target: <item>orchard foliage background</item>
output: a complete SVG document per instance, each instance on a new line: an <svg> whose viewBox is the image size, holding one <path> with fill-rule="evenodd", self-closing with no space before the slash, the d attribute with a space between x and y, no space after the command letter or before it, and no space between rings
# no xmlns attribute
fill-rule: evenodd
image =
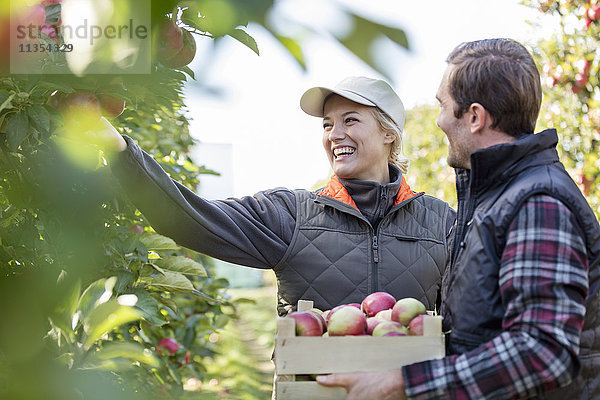
<svg viewBox="0 0 600 400"><path fill-rule="evenodd" d="M77 74L46 74L67 62L63 54L43 54L35 58L41 73L26 75L9 74L8 53L11 14L5 1L0 6L0 246L0 304L4 305L0 330L0 398L21 399L142 399L179 397L188 378L202 379L217 351L209 336L223 327L237 310L226 291L229 282L214 275L208 259L178 246L173 241L154 232L145 219L128 200L110 172L108 154L88 141L82 131L95 125L98 97L109 96L115 104L126 102L124 113L103 113L122 132L132 137L174 178L193 190L199 174L214 173L192 163L186 154L194 142L189 133L182 86L195 75L188 66L163 60L160 53L164 23L169 20L194 36L196 40L214 40L216 45L228 35L258 54L260 47L245 29L251 23L270 32L304 68L303 42L269 22L276 5L270 0L152 0L151 5L153 55L150 74L86 74L84 69ZM384 36L406 48L406 35L399 29L375 23L348 10L342 10L354 23L356 29L330 36L374 68L380 70L370 50L373 43ZM30 1L13 0L22 21L43 25L40 38L28 42L48 45L61 44L61 0ZM135 0L114 1L117 10L138 4ZM106 62L106 54L98 50L95 61Z"/></svg>
<svg viewBox="0 0 600 400"><path fill-rule="evenodd" d="M542 73L544 97L537 129L556 128L559 134L559 149L561 160L577 182L598 216L600 216L600 192L598 188L598 178L600 174L600 52L600 5L597 0L577 0L537 1L525 0L523 4L540 9L540 13L552 15L555 21L554 34L533 46L535 56Z"/></svg>
<svg viewBox="0 0 600 400"><path fill-rule="evenodd" d="M528 43L540 70L544 94L541 111L536 128L538 132L548 128L556 128L559 136L558 151L561 160L586 197L596 214L600 219L600 192L598 188L600 180L600 2L596 0L523 0L522 4L539 10L545 24L552 23L554 34L536 43ZM438 112L438 106L424 104L407 111L404 150L411 162L407 179L415 190L421 190L444 199L456 207L456 195L454 189L454 173L445 163L447 152L447 141L435 123ZM541 19L529 22L535 25L542 23Z"/></svg>

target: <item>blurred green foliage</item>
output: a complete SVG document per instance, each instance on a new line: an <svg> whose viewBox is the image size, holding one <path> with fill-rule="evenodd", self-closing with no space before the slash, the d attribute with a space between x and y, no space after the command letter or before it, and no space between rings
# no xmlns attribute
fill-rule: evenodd
<svg viewBox="0 0 600 400"><path fill-rule="evenodd" d="M409 168L406 178L412 190L425 193L443 200L455 208L457 207L455 184L455 174L453 169L448 166L447 161L448 149L447 140L442 130L437 126L436 122L439 111L439 106L425 104L416 106L407 111L403 142L403 152L409 159Z"/></svg>
<svg viewBox="0 0 600 400"><path fill-rule="evenodd" d="M106 93L126 101L125 113L111 121L121 133L129 135L159 162L171 177L193 190L198 183L198 175L215 173L195 164L187 155L194 142L188 131L188 120L182 88L196 74L189 68L169 69L152 57L151 74L61 75L8 75L4 47L0 64L0 302L5 306L0 331L0 399L144 399L181 397L188 379L200 380L219 372L209 368L217 354L217 344L210 340L235 316L240 300L231 300L227 292L228 282L214 274L208 258L180 247L171 240L154 232L142 214L131 204L110 171L108 156L69 126L67 118L56 109L55 96L77 92ZM227 35L259 54L259 46L246 30L250 23L261 26L277 39L304 69L303 34L290 34L271 14L276 7L272 0L151 0L152 24L153 28L169 17L202 40L214 40L217 45ZM408 47L403 30L380 24L340 8L353 23L353 28L332 38L385 75L369 48L383 36L404 47ZM0 45L5 46L9 23L8 2L0 3ZM60 24L61 2L45 1L47 23ZM51 54L39 61L47 73L66 63L64 55ZM172 354L156 347L162 338L173 338L179 346ZM136 6L135 0L123 0L120 10ZM49 37L42 37L43 43L51 43Z"/></svg>

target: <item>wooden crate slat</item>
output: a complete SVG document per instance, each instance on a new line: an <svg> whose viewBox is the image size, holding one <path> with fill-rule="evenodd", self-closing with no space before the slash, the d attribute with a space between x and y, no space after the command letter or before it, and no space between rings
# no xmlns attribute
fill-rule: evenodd
<svg viewBox="0 0 600 400"><path fill-rule="evenodd" d="M293 400L345 400L347 393L345 389L340 387L327 387L320 385L316 382L280 382L276 384L277 396L278 399Z"/></svg>
<svg viewBox="0 0 600 400"><path fill-rule="evenodd" d="M444 336L432 337L418 336L392 337L344 336L342 337L277 337L275 341L275 372L280 375L291 374L317 374L341 372L364 371L377 371L398 368L404 365L429 359L442 358L444 354Z"/></svg>

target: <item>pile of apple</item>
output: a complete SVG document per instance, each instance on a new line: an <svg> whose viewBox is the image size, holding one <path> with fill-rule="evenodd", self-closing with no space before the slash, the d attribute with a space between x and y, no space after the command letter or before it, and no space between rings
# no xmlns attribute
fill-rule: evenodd
<svg viewBox="0 0 600 400"><path fill-rule="evenodd" d="M392 336L423 335L423 320L427 314L425 304L414 298L404 298L397 300L387 292L375 292L365 297L361 304L355 303L344 304L325 311L314 308L304 311L296 311L289 314L286 318L293 318L295 322L296 336L345 336L349 335L360 336Z"/></svg>

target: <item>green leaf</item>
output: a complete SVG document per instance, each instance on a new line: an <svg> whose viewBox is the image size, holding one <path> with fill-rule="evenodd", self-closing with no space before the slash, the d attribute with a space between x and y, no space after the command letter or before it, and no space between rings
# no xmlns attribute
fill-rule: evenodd
<svg viewBox="0 0 600 400"><path fill-rule="evenodd" d="M39 104L35 104L28 109L29 113L29 116L33 122L35 127L38 131L47 133L50 128L50 119L49 114L45 107Z"/></svg>
<svg viewBox="0 0 600 400"><path fill-rule="evenodd" d="M38 83L37 86L38 88L45 89L52 91L58 90L58 91L66 93L71 93L75 90L67 83L65 83L58 80L53 79L52 81L44 80Z"/></svg>
<svg viewBox="0 0 600 400"><path fill-rule="evenodd" d="M103 302L108 300L112 295L113 289L116 282L116 277L111 277L106 279L99 279L88 286L80 297L77 308L80 314L81 319L85 319L92 309Z"/></svg>
<svg viewBox="0 0 600 400"><path fill-rule="evenodd" d="M62 296L57 303L56 306L52 312L52 320L55 325L67 334L71 334L73 329L72 325L73 317L76 311L81 290L81 283L78 279L76 282L68 286L59 282L59 286Z"/></svg>
<svg viewBox="0 0 600 400"><path fill-rule="evenodd" d="M183 256L170 256L156 261L155 263L164 270L181 273L182 274L206 277L208 276L206 271L203 265L187 257Z"/></svg>
<svg viewBox="0 0 600 400"><path fill-rule="evenodd" d="M141 311L133 307L129 306L120 305L116 299L112 299L105 303L100 304L90 312L89 316L85 319L83 324L87 337L85 341L85 346L89 348L93 344L104 335L114 329L124 324L141 319L142 315Z"/></svg>
<svg viewBox="0 0 600 400"><path fill-rule="evenodd" d="M136 303L134 307L142 312L142 318L151 324L157 326L161 326L167 323L161 313L158 301L154 298L147 292L143 290L137 290L133 293L138 297L138 301Z"/></svg>
<svg viewBox="0 0 600 400"><path fill-rule="evenodd" d="M105 361L117 358L124 358L136 362L140 362L156 368L160 363L159 359L151 351L139 343L131 341L128 342L112 342L104 344L102 348L90 355L87 363L93 365L100 361L99 365L103 365L102 361Z"/></svg>
<svg viewBox="0 0 600 400"><path fill-rule="evenodd" d="M184 72L190 76L191 78L195 80L195 74L192 69L188 66L185 66L179 69Z"/></svg>
<svg viewBox="0 0 600 400"><path fill-rule="evenodd" d="M8 93L0 91L0 105L4 104L6 101L10 96ZM1 112L1 108L0 110Z"/></svg>
<svg viewBox="0 0 600 400"><path fill-rule="evenodd" d="M214 323L215 329L221 329L225 327L229 321L230 319L227 315L223 314L220 314L215 317Z"/></svg>
<svg viewBox="0 0 600 400"><path fill-rule="evenodd" d="M178 308L177 304L174 300L170 298L166 298L157 294L155 295L159 297L158 298L157 301L164 305L166 307L170 309L175 313L178 313Z"/></svg>
<svg viewBox="0 0 600 400"><path fill-rule="evenodd" d="M237 40L249 48L253 51L260 56L258 46L254 38L251 37L248 33L241 29L236 28L229 32L229 36L230 36Z"/></svg>
<svg viewBox="0 0 600 400"><path fill-rule="evenodd" d="M4 110L4 109L11 108L12 106L12 100L15 96L15 93L8 95L4 92L0 92L0 95L2 95L2 97L0 97L1 102L0 107L0 112Z"/></svg>
<svg viewBox="0 0 600 400"><path fill-rule="evenodd" d="M408 43L405 33L400 29L394 28L376 23L356 15L350 14L354 23L354 27L347 36L337 37L338 41L359 58L377 71L383 74L389 79L392 77L376 62L372 48L377 39L385 37L402 46L408 49Z"/></svg>
<svg viewBox="0 0 600 400"><path fill-rule="evenodd" d="M61 6L60 2L55 4L50 4L45 7L46 17L46 22L53 24L54 23L58 22L60 16L61 10Z"/></svg>
<svg viewBox="0 0 600 400"><path fill-rule="evenodd" d="M146 247L148 250L161 251L178 250L181 248L173 240L167 237L161 235L157 233L150 232L146 232L141 236L140 240Z"/></svg>
<svg viewBox="0 0 600 400"><path fill-rule="evenodd" d="M274 34L274 36L287 50L291 54L301 67L304 70L306 70L306 64L302 48L299 43L295 40L289 37Z"/></svg>
<svg viewBox="0 0 600 400"><path fill-rule="evenodd" d="M163 274L157 274L151 277L144 278L143 280L156 289L171 292L187 292L191 293L195 291L195 289L192 283L188 278L181 274L168 271Z"/></svg>
<svg viewBox="0 0 600 400"><path fill-rule="evenodd" d="M28 136L30 127L28 117L25 111L21 110L13 115L8 119L6 129L8 137L8 146L11 151L16 151L21 144L26 138Z"/></svg>

